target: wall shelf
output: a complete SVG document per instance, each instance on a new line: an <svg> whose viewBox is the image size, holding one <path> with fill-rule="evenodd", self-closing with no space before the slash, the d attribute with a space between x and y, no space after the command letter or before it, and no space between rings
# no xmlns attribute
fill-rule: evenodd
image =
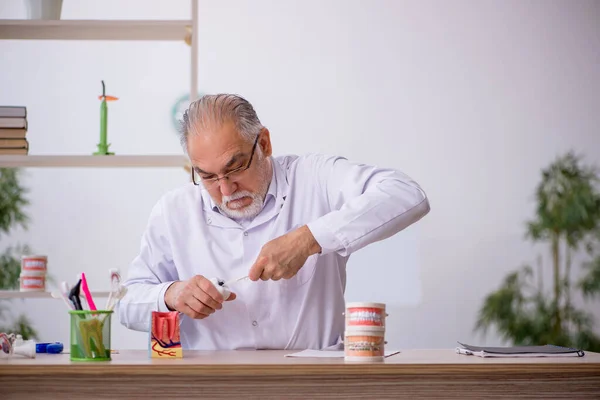
<svg viewBox="0 0 600 400"><path fill-rule="evenodd" d="M198 96L198 35L199 31L198 20L198 0L190 0L191 10L191 19L187 20L58 20L0 19L0 40L33 40L126 41L181 41L190 47L190 82L189 101L195 101ZM83 168L125 168L170 167L183 168L189 171L189 161L184 155L128 155L96 156L91 155L0 155L0 168L18 168L22 167L39 168L62 168L66 167ZM18 290L0 290L0 299L25 298L52 299L51 292L22 292ZM110 291L94 291L91 296L100 298L109 296Z"/></svg>
<svg viewBox="0 0 600 400"><path fill-rule="evenodd" d="M184 156L174 155L119 155L105 156L83 155L0 155L0 167L5 168L32 167L78 167L101 168L117 168L130 167L134 168L155 167L185 167L188 161Z"/></svg>
<svg viewBox="0 0 600 400"><path fill-rule="evenodd" d="M0 20L0 39L19 40L144 40L167 41L183 41L192 34L192 20L24 20Z"/></svg>
<svg viewBox="0 0 600 400"><path fill-rule="evenodd" d="M33 291L29 292L23 292L16 290L0 290L0 299L15 298L52 298L51 292L37 292ZM109 296L110 292L108 291L91 291L92 297L97 298L104 298Z"/></svg>

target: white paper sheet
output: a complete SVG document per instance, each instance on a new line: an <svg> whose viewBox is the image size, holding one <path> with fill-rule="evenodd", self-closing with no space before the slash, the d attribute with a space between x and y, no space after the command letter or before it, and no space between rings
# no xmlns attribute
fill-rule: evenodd
<svg viewBox="0 0 600 400"><path fill-rule="evenodd" d="M306 357L329 358L344 358L344 351L334 350L314 350L308 349L299 352L287 354L286 353L285 357ZM398 350L384 350L384 357L388 357L401 352Z"/></svg>

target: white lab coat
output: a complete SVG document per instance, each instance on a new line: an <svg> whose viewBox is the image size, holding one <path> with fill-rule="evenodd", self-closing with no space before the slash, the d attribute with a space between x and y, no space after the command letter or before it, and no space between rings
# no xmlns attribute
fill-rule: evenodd
<svg viewBox="0 0 600 400"><path fill-rule="evenodd" d="M307 225L322 248L321 254L311 256L297 274L289 280L252 282L248 280L233 284L230 289L237 294L237 299L224 303L222 309L202 320L195 320L181 314L181 341L184 349L220 350L225 349L319 349L339 344L344 330L346 263L352 253L373 242L387 238L417 221L429 212L429 201L417 183L400 171L353 163L341 157L310 154L305 156L272 157L273 177L262 213L246 224L240 224L221 214L203 186L186 185L163 196L152 210L146 230L142 236L140 253L132 262L126 282L129 291L117 307L120 322L132 330L149 331L151 311L168 311L164 301L164 291L173 281L186 280L197 274L227 280L247 275L262 247L267 242L303 225Z"/></svg>

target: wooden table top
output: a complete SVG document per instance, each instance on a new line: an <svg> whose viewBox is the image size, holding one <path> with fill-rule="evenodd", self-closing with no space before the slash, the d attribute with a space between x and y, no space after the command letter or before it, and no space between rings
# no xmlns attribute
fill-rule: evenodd
<svg viewBox="0 0 600 400"><path fill-rule="evenodd" d="M296 351L251 350L247 351L186 351L182 359L149 359L147 350L122 350L112 356L112 361L104 362L73 362L69 360L69 354L38 354L34 360L19 356L0 359L0 375L83 375L100 373L106 375L162 375L166 374L215 376L242 375L280 376L285 375L376 375L455 374L488 374L492 372L508 374L537 373L585 373L600 376L600 353L586 352L585 357L490 358L484 358L457 354L454 349L410 349L386 358L383 362L372 362L366 363L348 362L341 358L312 358L284 357Z"/></svg>

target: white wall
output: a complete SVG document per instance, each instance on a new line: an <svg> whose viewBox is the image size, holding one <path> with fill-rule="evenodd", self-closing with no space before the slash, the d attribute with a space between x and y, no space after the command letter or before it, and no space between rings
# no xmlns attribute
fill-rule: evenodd
<svg viewBox="0 0 600 400"><path fill-rule="evenodd" d="M275 153L327 152L344 155L358 161L398 167L416 179L430 196L432 211L423 221L383 247L388 257L377 263L387 282L397 282L399 286L388 285L386 298L397 299L391 307L387 337L391 347L454 347L456 340L493 344L501 341L493 335L485 340L472 331L482 298L496 287L507 272L534 259L544 248L535 249L523 239L525 220L533 215L533 190L540 177L540 169L569 148L584 153L589 161L600 164L600 3L592 1L355 1L200 1L200 91L205 92L238 92L253 102L263 123L270 127ZM97 143L99 80L105 79L110 93L122 99L110 105L109 139L118 154L180 153L169 119L171 106L189 87L189 48L179 43L117 43L0 41L0 104L26 104L29 111L31 154L90 154ZM107 281L106 269L117 266L124 270L135 253L151 207L163 192L186 182L185 172L177 169L113 170L28 169L25 182L31 189L31 230L17 233L10 240L27 241L36 251L48 254L56 280L72 280L82 269L96 282ZM63 18L188 18L188 1L65 1ZM45 340L68 340L68 323L62 305L46 300L25 300L21 306L29 312ZM113 340L117 348L144 348L146 336L115 325ZM23 18L25 10L21 0L0 1L0 18ZM349 278L349 292L357 298L362 292L355 274ZM369 257L357 254L351 269L368 268ZM391 252L398 244L404 251Z"/></svg>

